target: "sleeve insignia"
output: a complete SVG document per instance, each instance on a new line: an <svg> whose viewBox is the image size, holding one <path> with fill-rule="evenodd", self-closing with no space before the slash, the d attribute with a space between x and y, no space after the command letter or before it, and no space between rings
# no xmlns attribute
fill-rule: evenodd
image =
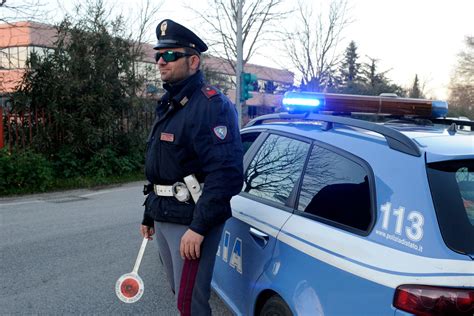
<svg viewBox="0 0 474 316"><path fill-rule="evenodd" d="M215 88L205 85L201 90L207 98L210 98L214 96L219 94L219 93Z"/></svg>
<svg viewBox="0 0 474 316"><path fill-rule="evenodd" d="M226 138L227 134L227 127L225 126L216 126L213 130L216 137L217 137L221 140L224 140Z"/></svg>

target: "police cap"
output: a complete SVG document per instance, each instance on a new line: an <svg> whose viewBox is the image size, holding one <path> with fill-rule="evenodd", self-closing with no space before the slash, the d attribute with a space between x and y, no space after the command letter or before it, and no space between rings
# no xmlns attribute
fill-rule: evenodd
<svg viewBox="0 0 474 316"><path fill-rule="evenodd" d="M195 34L187 28L169 19L165 19L158 24L156 30L156 35L158 40L157 44L153 49L170 48L174 48L187 47L192 48L199 52L199 53L204 52L208 49L207 45Z"/></svg>

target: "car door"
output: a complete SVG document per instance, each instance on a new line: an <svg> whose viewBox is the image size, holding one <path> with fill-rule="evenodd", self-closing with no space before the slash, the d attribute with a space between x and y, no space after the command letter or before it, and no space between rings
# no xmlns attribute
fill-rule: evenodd
<svg viewBox="0 0 474 316"><path fill-rule="evenodd" d="M246 157L246 163L244 184L241 194L232 199L233 217L227 221L219 249L217 254L213 285L229 306L238 314L252 314L255 298L251 296L257 280L272 257L275 241L280 229L292 213L290 202L295 186L299 181L310 145L305 141L278 134L265 134Z"/></svg>
<svg viewBox="0 0 474 316"><path fill-rule="evenodd" d="M375 205L374 175L368 163L352 154L322 143L314 143L302 180L299 195L294 213L283 226L279 235L275 252L279 255L275 260L281 262L278 276L271 280L282 297L294 310L297 315L351 315L355 314L372 315L386 315L390 310L380 311L381 306L390 308L393 295L392 289L375 284L351 272L364 256L368 256L371 243L366 242L365 238L373 226L375 217ZM371 298L378 303L368 304L361 297ZM365 266L360 265L362 271Z"/></svg>

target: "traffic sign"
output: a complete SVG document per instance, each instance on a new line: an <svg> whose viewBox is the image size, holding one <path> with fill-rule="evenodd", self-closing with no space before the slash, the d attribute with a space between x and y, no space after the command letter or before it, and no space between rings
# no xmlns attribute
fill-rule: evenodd
<svg viewBox="0 0 474 316"><path fill-rule="evenodd" d="M134 303L140 299L144 291L144 285L143 281L139 275L134 273L129 273L121 276L118 280L116 284L116 289L115 287L116 294L120 300L126 303Z"/></svg>
<svg viewBox="0 0 474 316"><path fill-rule="evenodd" d="M117 281L115 287L115 291L118 298L122 301L126 303L134 303L138 301L142 296L144 291L144 284L142 278L138 275L138 271L147 243L148 239L144 238L141 246L132 272L122 275Z"/></svg>

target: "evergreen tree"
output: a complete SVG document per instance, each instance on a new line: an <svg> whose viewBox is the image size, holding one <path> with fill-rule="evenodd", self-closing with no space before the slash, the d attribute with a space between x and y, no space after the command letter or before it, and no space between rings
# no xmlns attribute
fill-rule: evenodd
<svg viewBox="0 0 474 316"><path fill-rule="evenodd" d="M410 88L408 96L411 98L424 98L423 94L419 86L419 82L417 74L416 73L415 78L412 87Z"/></svg>
<svg viewBox="0 0 474 316"><path fill-rule="evenodd" d="M394 93L401 97L405 96L406 94L405 90L401 86L391 83L389 79L386 76L387 71L383 72L378 71L377 59L371 58L369 57L371 63L365 63L362 68L362 81L364 82L363 87L363 94L370 95L379 95L382 93Z"/></svg>
<svg viewBox="0 0 474 316"><path fill-rule="evenodd" d="M357 84L359 83L360 63L357 62L359 56L357 53L357 47L355 42L351 41L349 45L345 51L344 58L340 67L339 66L340 78L340 82L341 88L343 92L352 93L356 92L358 90Z"/></svg>
<svg viewBox="0 0 474 316"><path fill-rule="evenodd" d="M54 52L43 57L32 55L29 61L30 68L26 73L16 98L16 106L28 106L37 113L47 113L47 121L44 125L44 133L39 135L36 143L38 150L55 159L61 160L66 156L85 163L101 159L105 156L112 159L133 153L142 153L143 136L144 131L142 122L135 117L125 114L142 103L135 93L146 86L144 80L134 72L140 52L131 48L132 43L124 39L124 24L120 18L112 22L108 21L102 3L98 1L87 8L85 13L78 16L77 23L68 18L64 19L57 27L57 37Z"/></svg>

